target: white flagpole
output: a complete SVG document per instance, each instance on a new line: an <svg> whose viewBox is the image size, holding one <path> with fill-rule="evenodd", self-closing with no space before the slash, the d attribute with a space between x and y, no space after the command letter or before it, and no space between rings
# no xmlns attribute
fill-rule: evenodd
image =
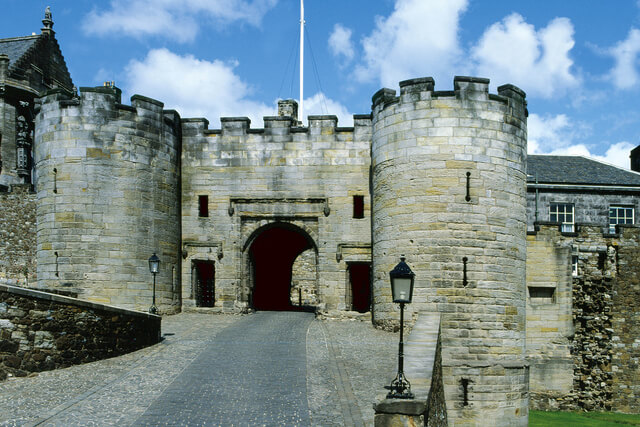
<svg viewBox="0 0 640 427"><path fill-rule="evenodd" d="M300 86L299 90L300 94L300 115L299 115L301 124L304 123L304 112L303 89L303 84L304 62L304 23L305 25L304 16L304 0L300 0L300 58L300 65L299 69L300 73L299 82Z"/></svg>

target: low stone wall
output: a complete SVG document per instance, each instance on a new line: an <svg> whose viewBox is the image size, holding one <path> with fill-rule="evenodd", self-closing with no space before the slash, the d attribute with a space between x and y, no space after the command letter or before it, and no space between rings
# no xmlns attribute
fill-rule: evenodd
<svg viewBox="0 0 640 427"><path fill-rule="evenodd" d="M161 327L161 317L145 313L126 310L43 292L5 285L0 285L0 381L10 376L25 376L30 373L67 367L71 365L89 362L121 355L159 342Z"/></svg>
<svg viewBox="0 0 640 427"><path fill-rule="evenodd" d="M34 283L36 278L36 261L35 257L36 245L36 207L35 202L36 196L29 183L19 185L13 185L8 188L0 186L0 240L0 283L26 287L30 283Z"/></svg>

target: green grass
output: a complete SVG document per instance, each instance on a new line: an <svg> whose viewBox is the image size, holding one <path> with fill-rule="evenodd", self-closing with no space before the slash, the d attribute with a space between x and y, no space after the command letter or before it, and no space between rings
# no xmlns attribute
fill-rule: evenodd
<svg viewBox="0 0 640 427"><path fill-rule="evenodd" d="M556 426L561 427L600 427L613 426L617 427L626 426L640 426L640 415L636 414L625 414L609 412L559 412L529 411L529 427L552 427Z"/></svg>

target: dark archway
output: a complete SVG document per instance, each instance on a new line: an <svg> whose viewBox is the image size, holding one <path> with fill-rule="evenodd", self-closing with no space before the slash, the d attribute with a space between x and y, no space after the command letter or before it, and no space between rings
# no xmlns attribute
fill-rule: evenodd
<svg viewBox="0 0 640 427"><path fill-rule="evenodd" d="M250 258L253 271L252 307L257 310L300 310L301 307L293 306L290 301L290 291L292 276L292 266L297 257L306 250L315 247L311 239L302 229L286 224L272 224L259 233L252 242L249 251Z"/></svg>

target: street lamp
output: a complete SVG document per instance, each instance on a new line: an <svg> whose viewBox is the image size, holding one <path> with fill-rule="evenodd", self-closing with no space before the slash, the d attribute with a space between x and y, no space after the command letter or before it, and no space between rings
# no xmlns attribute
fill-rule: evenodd
<svg viewBox="0 0 640 427"><path fill-rule="evenodd" d="M405 257L401 256L400 261L390 273L393 302L400 304L400 332L398 372L396 377L391 383L389 392L386 398L405 399L411 399L415 396L411 391L410 382L404 377L403 366L403 361L404 357L403 350L403 335L404 303L411 303L414 283L414 279L415 275L410 268L405 262Z"/></svg>
<svg viewBox="0 0 640 427"><path fill-rule="evenodd" d="M151 307L149 309L149 313L157 314L157 309L155 299L156 279L156 275L159 270L160 259L157 257L155 251L148 261L149 263L149 269L153 276L153 298Z"/></svg>

